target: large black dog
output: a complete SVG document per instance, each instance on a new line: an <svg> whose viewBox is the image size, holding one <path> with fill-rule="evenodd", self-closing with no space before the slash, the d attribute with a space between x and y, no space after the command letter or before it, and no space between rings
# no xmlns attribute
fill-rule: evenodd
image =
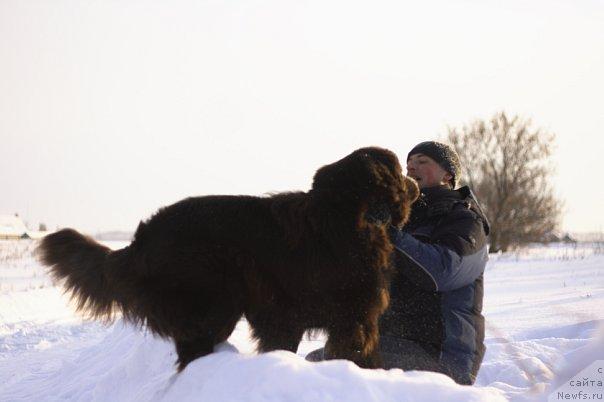
<svg viewBox="0 0 604 402"><path fill-rule="evenodd" d="M389 256L393 248L387 233L387 225L401 226L407 220L410 204L419 196L415 182L403 176L396 154L384 149L371 147L357 150L344 158L316 171L311 191L283 193L265 197L243 196L208 196L186 199L162 209L138 227L133 242L124 249L113 251L71 229L65 229L45 237L38 248L42 263L49 266L54 277L64 280L79 308L94 317L110 319L117 310L130 322L147 325L155 334L175 340L179 371L194 359L212 352L215 345L226 340L244 313L262 352L283 349L295 352L306 329L323 329L329 334L325 352L329 357L349 359L364 367L379 367L378 340L378 320L388 305Z"/></svg>

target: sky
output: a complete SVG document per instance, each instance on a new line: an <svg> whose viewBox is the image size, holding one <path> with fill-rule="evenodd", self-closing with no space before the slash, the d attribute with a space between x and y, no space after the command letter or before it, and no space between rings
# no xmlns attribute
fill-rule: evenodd
<svg viewBox="0 0 604 402"><path fill-rule="evenodd" d="M190 196L213 194L263 194L281 191L308 190L315 170L363 146L376 145L394 150L403 161L408 151L422 140L444 139L448 127L459 127L501 111L531 119L534 128L557 134L552 184L565 206L562 230L578 232L604 232L604 192L600 182L604 132L604 2L597 0L510 0L344 1L322 0L171 1L147 0L0 0L0 214L18 213L34 229L41 221L51 228L70 226L91 233L112 230L131 231L160 207Z"/></svg>

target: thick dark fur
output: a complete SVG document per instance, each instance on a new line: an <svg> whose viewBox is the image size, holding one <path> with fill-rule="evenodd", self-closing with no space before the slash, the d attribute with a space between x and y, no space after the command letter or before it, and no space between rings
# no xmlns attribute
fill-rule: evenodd
<svg viewBox="0 0 604 402"><path fill-rule="evenodd" d="M392 245L387 234L387 224L400 226L407 220L410 204L419 196L415 182L403 176L395 153L375 147L360 149L344 158L316 171L311 191L276 194L268 197L238 196L206 196L186 199L160 210L148 220L140 223L132 243L124 249L113 251L71 229L65 229L45 237L38 248L40 259L57 279L62 279L81 309L94 317L111 319L114 311L121 311L129 322L147 325L155 334L174 339L180 371L194 359L212 352L215 345L226 340L244 313L262 352L283 349L295 352L305 330L319 328L328 332L327 357L349 359L364 367L379 368L378 341L378 320L388 305L389 261Z"/></svg>

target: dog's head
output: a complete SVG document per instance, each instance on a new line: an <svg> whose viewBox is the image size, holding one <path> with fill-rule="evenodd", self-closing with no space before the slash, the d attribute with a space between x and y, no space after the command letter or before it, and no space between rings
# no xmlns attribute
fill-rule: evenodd
<svg viewBox="0 0 604 402"><path fill-rule="evenodd" d="M389 222L395 226L400 226L407 221L411 205L419 195L419 190L415 181L404 176L397 156L391 151L376 147L369 147L359 149L338 161L320 168L315 175L312 186L313 190L326 190L347 198L352 202L359 201L363 210L364 217L369 223L384 224Z"/></svg>

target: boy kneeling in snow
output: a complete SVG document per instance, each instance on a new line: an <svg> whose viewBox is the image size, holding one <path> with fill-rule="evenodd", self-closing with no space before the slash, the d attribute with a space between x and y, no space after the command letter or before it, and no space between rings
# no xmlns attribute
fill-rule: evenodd
<svg viewBox="0 0 604 402"><path fill-rule="evenodd" d="M467 186L456 189L461 173L459 157L450 146L432 141L419 143L407 157L407 174L417 181L422 193L413 206L410 219L402 230L391 228L391 238L396 250L393 257L396 270L391 286L390 305L380 322L380 349L385 368L442 372L461 384L473 384L484 355L484 318L481 313L483 296L483 274L488 257L487 237L489 232L489 224L473 194ZM323 348L308 354L307 360L318 361L323 359Z"/></svg>

